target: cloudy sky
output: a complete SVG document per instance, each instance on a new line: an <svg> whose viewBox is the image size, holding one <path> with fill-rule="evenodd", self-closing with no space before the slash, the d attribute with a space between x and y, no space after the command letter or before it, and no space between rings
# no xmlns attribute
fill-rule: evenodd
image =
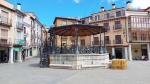
<svg viewBox="0 0 150 84"><path fill-rule="evenodd" d="M88 16L92 13L99 12L101 7L105 7L105 11L106 10L113 8L110 6L115 3L117 8L122 7L126 7L126 3L127 1L131 1L132 3L131 2L132 9L142 8L146 8L150 6L150 0L8 0L8 1L16 6L17 3L21 3L22 5L22 11L27 12L34 12L39 18L40 22L47 25L47 27L50 27L53 23L53 21L56 16L71 17L83 17Z"/></svg>

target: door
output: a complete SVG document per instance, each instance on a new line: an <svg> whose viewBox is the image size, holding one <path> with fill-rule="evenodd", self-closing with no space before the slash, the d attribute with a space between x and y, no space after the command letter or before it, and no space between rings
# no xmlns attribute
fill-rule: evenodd
<svg viewBox="0 0 150 84"><path fill-rule="evenodd" d="M32 48L30 48L30 56L32 56Z"/></svg>
<svg viewBox="0 0 150 84"><path fill-rule="evenodd" d="M115 52L117 60L118 59L122 59L122 48L115 48Z"/></svg>

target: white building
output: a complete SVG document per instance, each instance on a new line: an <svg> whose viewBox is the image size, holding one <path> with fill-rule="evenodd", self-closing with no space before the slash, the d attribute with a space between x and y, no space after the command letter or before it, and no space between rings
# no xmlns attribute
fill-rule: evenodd
<svg viewBox="0 0 150 84"><path fill-rule="evenodd" d="M39 56L40 54L39 50L41 45L41 39L42 25L38 20L37 16L32 12L26 12L27 15L30 16L30 22L29 20L31 27L31 44L30 42L32 49L30 49L30 52L31 56Z"/></svg>
<svg viewBox="0 0 150 84"><path fill-rule="evenodd" d="M26 15L23 20L24 24L24 34L25 46L24 44L23 48L25 52L25 57L28 58L32 56L31 50L32 52L31 39L31 21L32 21L29 15L26 14Z"/></svg>
<svg viewBox="0 0 150 84"><path fill-rule="evenodd" d="M22 53L23 45L25 45L25 41L23 37L24 33L24 28L23 19L25 15L26 17L26 14L22 12L21 11L21 5L19 2L17 5L17 9L15 9L15 24L14 28L15 26L14 31L14 37L13 52L13 61L17 61L22 62Z"/></svg>

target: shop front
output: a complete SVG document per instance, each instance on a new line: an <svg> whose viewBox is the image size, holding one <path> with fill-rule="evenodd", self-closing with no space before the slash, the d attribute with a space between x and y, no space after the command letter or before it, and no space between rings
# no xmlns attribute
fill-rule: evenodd
<svg viewBox="0 0 150 84"><path fill-rule="evenodd" d="M8 63L9 55L8 54L9 52L9 48L5 47L0 47L0 63Z"/></svg>

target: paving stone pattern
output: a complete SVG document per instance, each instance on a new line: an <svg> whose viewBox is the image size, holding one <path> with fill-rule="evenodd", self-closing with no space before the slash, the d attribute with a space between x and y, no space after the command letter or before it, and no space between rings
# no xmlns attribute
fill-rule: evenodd
<svg viewBox="0 0 150 84"><path fill-rule="evenodd" d="M1 63L0 66L0 84L150 84L150 61L132 61L128 62L128 69L126 70L116 70L100 68L91 68L79 70L62 69L46 68L39 68L39 59L40 58L36 57L25 61L26 62L10 64Z"/></svg>

